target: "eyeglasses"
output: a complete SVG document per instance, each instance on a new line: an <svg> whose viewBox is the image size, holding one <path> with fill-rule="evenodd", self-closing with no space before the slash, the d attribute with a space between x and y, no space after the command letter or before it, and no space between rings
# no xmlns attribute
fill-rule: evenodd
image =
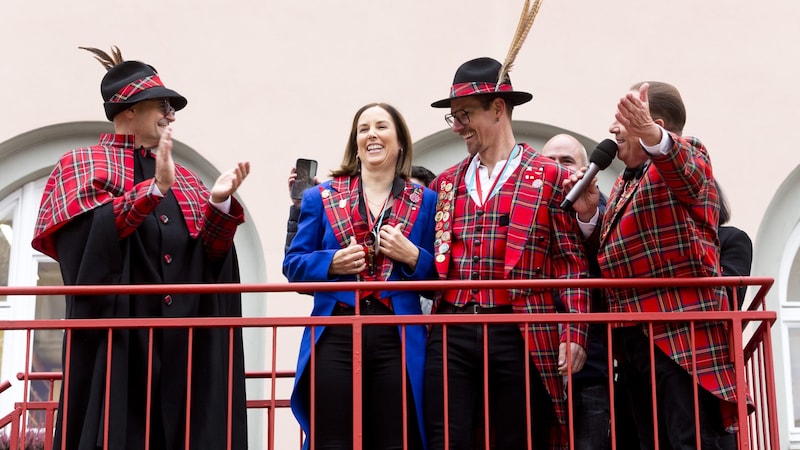
<svg viewBox="0 0 800 450"><path fill-rule="evenodd" d="M445 114L444 118L449 127L453 126L456 120L463 126L466 126L470 121L469 113L465 109L461 109L449 114Z"/></svg>
<svg viewBox="0 0 800 450"><path fill-rule="evenodd" d="M171 104L169 100L170 99L160 99L158 100L157 100L160 104L161 109L164 116L166 117L176 112L176 110Z"/></svg>

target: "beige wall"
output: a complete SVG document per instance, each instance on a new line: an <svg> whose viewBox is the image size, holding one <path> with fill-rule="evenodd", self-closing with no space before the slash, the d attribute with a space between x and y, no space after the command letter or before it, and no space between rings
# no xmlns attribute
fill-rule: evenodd
<svg viewBox="0 0 800 450"><path fill-rule="evenodd" d="M120 46L126 59L140 59L157 67L165 83L189 98L189 106L178 114L174 136L222 171L243 157L252 160L253 174L239 191L261 240L266 276L248 281L284 282L281 268L288 197L285 178L296 157L319 159L322 174L339 164L353 111L368 101L388 101L405 114L416 141L443 130L442 110L430 109L429 102L446 96L457 65L477 56L504 57L522 1L421 0L261 1L208 2L195 0L122 2L118 1L4 2L0 8L0 143L40 127L61 123L104 120L98 86L104 69L77 46ZM688 109L687 133L700 137L710 149L716 173L730 200L734 223L747 231L754 240L774 194L800 162L795 129L800 121L800 92L796 88L800 73L800 2L793 0L744 1L738 0L623 0L593 1L545 0L537 20L511 74L515 87L533 92L534 101L515 110L515 119L566 128L596 141L604 139L618 99L633 82L652 79L671 82L681 90ZM269 297L270 315L308 314L309 302L288 294Z"/></svg>
<svg viewBox="0 0 800 450"><path fill-rule="evenodd" d="M500 59L504 55L522 2L448 1L424 2L366 1L322 2L236 2L228 4L190 1L138 2L135 8L120 2L83 1L68 3L8 2L2 6L0 100L0 141L52 123L102 119L98 85L104 69L76 46L118 44L127 58L146 60L160 71L165 82L189 98L189 107L178 115L174 135L220 168L228 167L240 156L252 159L255 174L240 191L265 236L267 256L281 248L280 233L265 233L272 227L282 229L273 212L289 205L285 195L263 196L262 192L284 193L286 170L298 155L318 158L323 170L338 164L353 111L366 101L383 100L396 104L408 118L415 140L444 129L441 111L427 107L431 101L445 96L455 68L469 58L486 55ZM516 109L515 118L560 126L601 141L606 135L616 101L632 82L647 79L669 80L681 89L688 107L687 132L701 137L710 148L718 177L730 195L735 221L754 237L769 199L800 159L787 132L800 122L800 92L793 88L799 74L797 41L800 3L789 0L763 2L682 0L667 2L613 0L604 2L546 1L511 75L516 87L533 92L535 102Z"/></svg>

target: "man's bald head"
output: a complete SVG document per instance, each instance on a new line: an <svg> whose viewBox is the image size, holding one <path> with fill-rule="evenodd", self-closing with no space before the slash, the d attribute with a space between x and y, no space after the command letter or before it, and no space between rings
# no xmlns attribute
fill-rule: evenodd
<svg viewBox="0 0 800 450"><path fill-rule="evenodd" d="M554 136L543 145L542 150L542 155L554 160L560 164L576 171L588 164L588 158L586 150L580 142L572 136L567 134L559 134Z"/></svg>

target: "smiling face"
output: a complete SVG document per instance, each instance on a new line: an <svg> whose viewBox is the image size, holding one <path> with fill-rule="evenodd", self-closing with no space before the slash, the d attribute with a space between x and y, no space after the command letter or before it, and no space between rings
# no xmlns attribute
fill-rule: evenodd
<svg viewBox="0 0 800 450"><path fill-rule="evenodd" d="M451 100L451 112L458 120L454 120L451 130L463 138L470 155L474 155L486 149L497 138L496 115L492 108L486 109L480 100L474 97L464 97ZM465 125L461 122L467 122Z"/></svg>
<svg viewBox="0 0 800 450"><path fill-rule="evenodd" d="M356 129L356 135L357 153L362 165L362 169L384 169L394 171L397 165L400 149L396 125L387 111L379 106L373 106L363 111L357 120Z"/></svg>
<svg viewBox="0 0 800 450"><path fill-rule="evenodd" d="M175 121L175 110L170 107L168 103L165 104L165 99L159 99L155 100L147 100L137 103L132 107L124 112L127 116L129 120L128 126L129 130L127 134L134 134L136 145L148 148L156 147L165 128Z"/></svg>
<svg viewBox="0 0 800 450"><path fill-rule="evenodd" d="M615 119L609 128L609 132L615 135L615 139L618 146L618 150L617 157L625 163L626 167L634 168L639 166L650 158L639 142L639 138L628 133L625 127ZM630 91L637 95L639 91Z"/></svg>
<svg viewBox="0 0 800 450"><path fill-rule="evenodd" d="M615 135L615 139L618 147L617 157L625 163L626 167L635 168L639 166L649 159L648 155L642 147L637 137L629 135L625 127L615 120L610 126L609 131Z"/></svg>

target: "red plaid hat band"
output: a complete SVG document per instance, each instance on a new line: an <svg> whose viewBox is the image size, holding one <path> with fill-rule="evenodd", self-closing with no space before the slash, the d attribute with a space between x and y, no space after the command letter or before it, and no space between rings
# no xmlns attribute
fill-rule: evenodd
<svg viewBox="0 0 800 450"><path fill-rule="evenodd" d="M512 91L513 89L509 83L504 83L500 85L499 89L496 90L497 86L496 83L476 82L468 82L466 83L455 84L451 87L450 98L456 98L466 96L481 94L486 94L505 91Z"/></svg>
<svg viewBox="0 0 800 450"><path fill-rule="evenodd" d="M111 103L121 103L126 101L131 97L141 92L154 87L162 87L164 86L157 74L138 79L130 83L121 89L108 100Z"/></svg>

